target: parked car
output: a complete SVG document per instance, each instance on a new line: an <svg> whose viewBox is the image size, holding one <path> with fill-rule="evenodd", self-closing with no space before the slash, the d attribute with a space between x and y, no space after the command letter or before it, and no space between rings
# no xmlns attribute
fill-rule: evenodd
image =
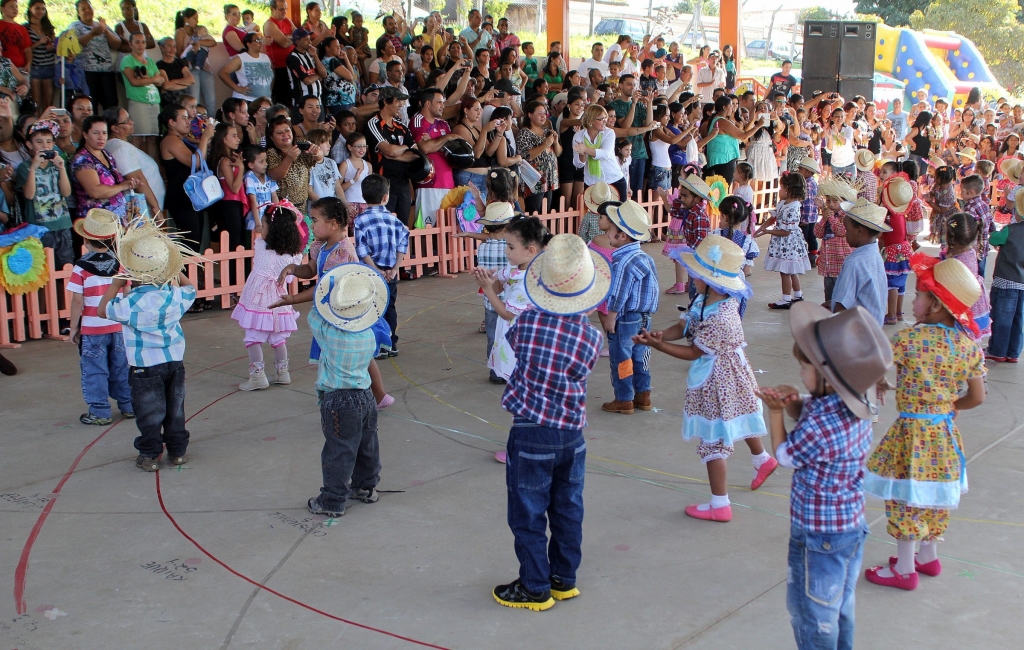
<svg viewBox="0 0 1024 650"><path fill-rule="evenodd" d="M799 45L793 53L789 42L773 42L769 47L766 40L762 39L750 42L746 46L746 53L747 57L764 59L802 61L802 52Z"/></svg>
<svg viewBox="0 0 1024 650"><path fill-rule="evenodd" d="M646 21L617 18L614 19L602 19L596 26L594 30L594 35L612 34L617 36L620 35L629 35L634 41L641 42L647 33Z"/></svg>

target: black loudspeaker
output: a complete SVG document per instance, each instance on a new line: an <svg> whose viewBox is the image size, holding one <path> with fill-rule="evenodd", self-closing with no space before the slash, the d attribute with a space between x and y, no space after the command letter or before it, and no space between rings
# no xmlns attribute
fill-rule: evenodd
<svg viewBox="0 0 1024 650"><path fill-rule="evenodd" d="M832 76L827 78L817 77L804 77L801 79L800 94L807 100L811 99L815 91L820 91L824 93L829 93L838 92L839 83L836 77Z"/></svg>
<svg viewBox="0 0 1024 650"><path fill-rule="evenodd" d="M861 95L869 102L873 100L873 78L843 78L838 81L838 91L844 99L850 100L856 95Z"/></svg>
<svg viewBox="0 0 1024 650"><path fill-rule="evenodd" d="M842 22L837 21L807 21L804 26L803 59L801 75L807 78L835 78L840 74Z"/></svg>
<svg viewBox="0 0 1024 650"><path fill-rule="evenodd" d="M841 22L841 49L840 47L838 73L841 78L872 78L874 73L874 63L876 40L876 25L872 22ZM807 56L805 51L804 60L806 66Z"/></svg>

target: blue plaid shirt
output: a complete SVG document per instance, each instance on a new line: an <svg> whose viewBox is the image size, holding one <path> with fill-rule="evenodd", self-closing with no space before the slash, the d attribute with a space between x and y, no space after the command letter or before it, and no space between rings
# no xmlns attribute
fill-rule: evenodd
<svg viewBox="0 0 1024 650"><path fill-rule="evenodd" d="M813 177L806 179L806 197L801 203L801 223L816 223L818 219L818 210L816 200L818 190L818 186Z"/></svg>
<svg viewBox="0 0 1024 650"><path fill-rule="evenodd" d="M356 251L360 261L369 255L376 265L383 269L392 269L397 263L397 254L408 252L409 230L383 206L374 205L369 207L357 217L354 223Z"/></svg>
<svg viewBox="0 0 1024 650"><path fill-rule="evenodd" d="M368 389L371 382L368 367L370 362L379 350L374 333L369 329L359 332L349 332L333 326L323 319L315 308L310 310L307 319L312 333L321 349L315 386L319 394L335 390Z"/></svg>
<svg viewBox="0 0 1024 650"><path fill-rule="evenodd" d="M872 426L870 421L857 418L837 394L805 400L801 416L786 442L780 445L776 453L783 465L796 469L793 475L791 493L791 522L805 531L820 533L837 533L858 530L864 526L864 465L872 440Z"/></svg>
<svg viewBox="0 0 1024 650"><path fill-rule="evenodd" d="M182 361L185 350L185 338L179 321L192 305L196 297L196 289L192 287L141 285L134 288L126 294L116 296L106 305L106 318L122 324L122 331L129 364L134 367L149 367L174 361Z"/></svg>
<svg viewBox="0 0 1024 650"><path fill-rule="evenodd" d="M632 242L614 250L612 254L612 281L607 303L608 310L621 314L628 312L652 313L658 310L659 293L658 276L654 260L641 249L639 242Z"/></svg>
<svg viewBox="0 0 1024 650"><path fill-rule="evenodd" d="M521 313L505 336L515 352L517 363L503 394L502 407L512 415L526 419L536 424L558 429L581 430L587 426L585 402L587 379L597 361L603 338L602 334L592 326L585 315L560 316L534 309Z"/></svg>

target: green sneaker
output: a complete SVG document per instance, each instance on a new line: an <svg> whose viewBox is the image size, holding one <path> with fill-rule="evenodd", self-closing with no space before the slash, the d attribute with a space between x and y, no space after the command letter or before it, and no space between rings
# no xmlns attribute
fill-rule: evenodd
<svg viewBox="0 0 1024 650"><path fill-rule="evenodd" d="M80 422L89 425L104 426L112 424L112 417L99 417L89 413L85 413L80 416Z"/></svg>

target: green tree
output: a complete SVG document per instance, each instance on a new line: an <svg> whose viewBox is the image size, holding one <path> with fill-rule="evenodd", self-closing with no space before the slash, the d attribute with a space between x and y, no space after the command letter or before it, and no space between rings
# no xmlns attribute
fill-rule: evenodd
<svg viewBox="0 0 1024 650"><path fill-rule="evenodd" d="M798 17L799 24L803 24L807 21L815 21L834 20L843 18L842 14L821 6L809 8L800 11Z"/></svg>
<svg viewBox="0 0 1024 650"><path fill-rule="evenodd" d="M512 4L511 0L488 0L484 3L485 15L492 15L495 21L494 26L497 30L497 22L500 18L505 17L509 6Z"/></svg>
<svg viewBox="0 0 1024 650"><path fill-rule="evenodd" d="M1024 51L1019 47L1024 40L1024 26L1016 19L1019 8L1017 0L937 0L925 10L916 12L911 17L911 25L915 30L929 29L954 31L972 40L985 58L987 63L1001 84L1011 89L1024 86Z"/></svg>
<svg viewBox="0 0 1024 650"><path fill-rule="evenodd" d="M706 16L719 16L719 4L713 0L702 0L701 5L702 14ZM692 14L697 3L697 0L682 0L674 7L674 11L678 13Z"/></svg>
<svg viewBox="0 0 1024 650"><path fill-rule="evenodd" d="M856 4L856 12L863 14L872 14L880 16L887 25L894 26L905 26L910 24L910 16L916 11L923 11L928 8L932 0L858 0Z"/></svg>

